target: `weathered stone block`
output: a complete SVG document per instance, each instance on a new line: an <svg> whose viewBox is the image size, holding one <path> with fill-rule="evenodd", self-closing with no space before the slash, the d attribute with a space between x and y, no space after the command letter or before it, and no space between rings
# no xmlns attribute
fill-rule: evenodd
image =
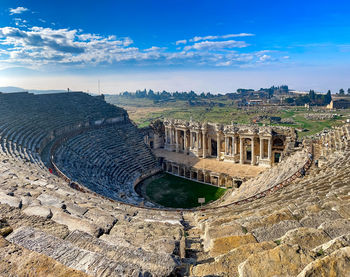
<svg viewBox="0 0 350 277"><path fill-rule="evenodd" d="M246 244L250 243L254 243L257 241L256 240L252 234L245 234L247 235L238 236L240 235L235 236L223 237L213 240L211 249L210 250L210 254L214 256L220 255L240 246Z"/></svg>
<svg viewBox="0 0 350 277"><path fill-rule="evenodd" d="M52 213L50 208L41 206L30 206L23 210L24 213L29 216L38 216L46 218L50 218L52 217Z"/></svg>

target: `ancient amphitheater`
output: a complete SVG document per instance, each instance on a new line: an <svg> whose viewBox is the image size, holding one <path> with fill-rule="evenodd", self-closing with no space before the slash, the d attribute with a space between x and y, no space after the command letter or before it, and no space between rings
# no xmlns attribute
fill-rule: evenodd
<svg viewBox="0 0 350 277"><path fill-rule="evenodd" d="M102 96L95 97L75 92L50 95L34 95L26 93L0 95L0 276L350 276L350 125L345 125L307 140L286 154L283 160L231 190L221 199L201 209L184 210L165 209L146 201L134 191L134 187L139 181L162 170L164 166L144 142L144 136L130 120L124 110L106 103ZM228 146L224 151L226 158L243 162L248 159L234 151L234 131L226 140ZM254 166L259 162L266 163L266 158L271 156L269 138L261 137L260 160L250 159ZM178 144L181 137L180 129L177 139L178 150L186 151L185 142ZM166 142L170 148L172 138L167 136ZM199 153L200 140L194 150ZM189 176L200 178L198 172ZM221 145L217 144L216 152L220 152Z"/></svg>

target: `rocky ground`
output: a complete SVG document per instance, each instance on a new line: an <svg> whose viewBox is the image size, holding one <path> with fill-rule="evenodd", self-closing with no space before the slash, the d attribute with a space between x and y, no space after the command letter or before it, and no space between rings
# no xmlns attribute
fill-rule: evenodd
<svg viewBox="0 0 350 277"><path fill-rule="evenodd" d="M163 212L141 209L111 201L103 198L93 193L76 191L71 188L63 181L57 177L29 163L25 163L0 154L0 178L1 182L0 191L0 233L2 237L0 241L0 276L55 276L59 273L63 276L82 276L86 274L94 276L146 276L150 274L154 276L167 276L174 273L181 263L180 250L184 234L181 214L174 212Z"/></svg>
<svg viewBox="0 0 350 277"><path fill-rule="evenodd" d="M333 154L322 168L313 167L303 178L299 178L287 187L264 198L238 206L209 211L204 211L194 214L184 214L184 218L188 223L186 253L188 260L192 265L188 268L189 275L196 276L350 276L350 158L350 152L346 150Z"/></svg>

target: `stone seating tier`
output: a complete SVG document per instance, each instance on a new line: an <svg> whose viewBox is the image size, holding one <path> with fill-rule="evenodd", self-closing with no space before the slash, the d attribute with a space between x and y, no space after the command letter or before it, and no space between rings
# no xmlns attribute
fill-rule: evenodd
<svg viewBox="0 0 350 277"><path fill-rule="evenodd" d="M83 93L62 93L51 95L36 95L25 93L19 94L0 94L0 137L2 150L16 158L19 157L29 160L42 166L39 156L37 154L56 132L83 123L93 122L98 120L118 117L126 115L125 111L107 103L96 97L92 97Z"/></svg>
<svg viewBox="0 0 350 277"><path fill-rule="evenodd" d="M111 126L85 132L67 141L59 147L55 155L55 164L62 172L72 180L82 184L92 190L107 197L117 200L127 202L134 204L138 204L144 201L134 190L135 181L142 175L154 170L158 165L150 149L145 146L143 139L134 125L130 124L123 124L125 125ZM155 205L148 203L144 203L152 206Z"/></svg>

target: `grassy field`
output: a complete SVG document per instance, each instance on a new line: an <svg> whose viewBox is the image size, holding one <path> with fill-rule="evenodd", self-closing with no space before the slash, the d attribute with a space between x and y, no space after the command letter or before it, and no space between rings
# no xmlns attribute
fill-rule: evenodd
<svg viewBox="0 0 350 277"><path fill-rule="evenodd" d="M269 110L263 110L260 108L253 108L249 110L243 110L231 105L229 101L224 102L220 100L215 102L227 105L223 107L215 106L189 106L188 101L179 100L175 102L155 103L151 100L147 99L128 98L111 96L107 96L106 100L111 103L122 107L127 110L131 119L140 127L148 126L151 121L158 119L171 118L187 120L191 118L196 121L205 122L203 121L227 124L231 124L231 122L246 124L252 123L253 118L259 115L273 116L291 120L293 124L273 124L293 127L299 129L306 129L298 133L299 137L315 134L326 128L330 128L340 123L346 117L350 115L350 110L338 111L335 113L343 115L335 119L323 120L310 120L305 118L306 113L316 113L303 107L274 107ZM270 125L270 121L263 122L259 124L265 123Z"/></svg>
<svg viewBox="0 0 350 277"><path fill-rule="evenodd" d="M166 207L181 208L190 208L200 206L198 202L198 198L204 197L207 203L210 201L215 200L219 198L223 195L226 190L225 189L199 183L195 182L165 173L159 178L152 180L150 183L146 184L146 188L145 188L147 196L153 201L162 205Z"/></svg>

